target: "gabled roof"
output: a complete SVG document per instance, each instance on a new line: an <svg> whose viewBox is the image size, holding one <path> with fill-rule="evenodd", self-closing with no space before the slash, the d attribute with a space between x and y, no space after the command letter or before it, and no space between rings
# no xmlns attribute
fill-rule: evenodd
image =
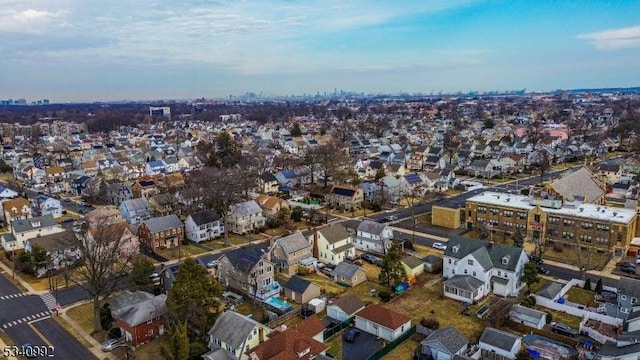
<svg viewBox="0 0 640 360"><path fill-rule="evenodd" d="M38 246L44 248L47 252L52 253L58 251L63 251L73 246L77 245L77 240L76 236L74 232L69 230L64 231L48 235L36 237L28 240L32 246Z"/></svg>
<svg viewBox="0 0 640 360"><path fill-rule="evenodd" d="M578 196L584 196L584 203L592 203L597 199L604 195L604 191L597 180L594 179L594 176L587 168L583 167L573 172L565 175L551 184L552 188L567 200L571 201Z"/></svg>
<svg viewBox="0 0 640 360"><path fill-rule="evenodd" d="M423 345L428 345L434 343L438 343L451 354L455 354L467 345L469 342L459 331L452 327L447 327L436 330L424 339L421 343Z"/></svg>
<svg viewBox="0 0 640 360"><path fill-rule="evenodd" d="M292 254L303 249L311 247L311 245L307 239L303 236L301 232L297 232L295 233L275 240L274 246L278 246L287 254Z"/></svg>
<svg viewBox="0 0 640 360"><path fill-rule="evenodd" d="M143 197L139 198L127 200L123 201L121 204L126 210L130 212L135 211L148 210L150 209L150 205L147 199Z"/></svg>
<svg viewBox="0 0 640 360"><path fill-rule="evenodd" d="M262 258L268 250L268 246L264 244L255 244L243 248L235 249L226 253L223 257L226 257L233 267L245 273L252 269Z"/></svg>
<svg viewBox="0 0 640 360"><path fill-rule="evenodd" d="M36 229L57 226L57 223L51 214L48 214L43 216L17 220L11 223L12 229L14 233L17 233L29 231Z"/></svg>
<svg viewBox="0 0 640 360"><path fill-rule="evenodd" d="M633 279L626 277L621 277L618 284L618 288L620 293L626 295L630 297L635 297L636 299L640 299L640 280Z"/></svg>
<svg viewBox="0 0 640 360"><path fill-rule="evenodd" d="M400 261L407 266L412 269L416 268L422 265L424 265L424 262L420 259L414 256L410 255L406 256Z"/></svg>
<svg viewBox="0 0 640 360"><path fill-rule="evenodd" d="M513 334L509 333L493 328L488 327L484 329L479 341L488 345L507 351L511 351L516 343L520 337Z"/></svg>
<svg viewBox="0 0 640 360"><path fill-rule="evenodd" d="M341 241L350 237L351 235L343 225L337 224L332 224L332 225L318 229L318 232L322 234L328 243L332 244Z"/></svg>
<svg viewBox="0 0 640 360"><path fill-rule="evenodd" d="M202 210L204 211L197 212L190 215L189 215L195 224L199 226L200 225L208 224L221 219L221 216L214 210Z"/></svg>
<svg viewBox="0 0 640 360"><path fill-rule="evenodd" d="M165 304L166 300L166 295L162 294L155 296L148 293L147 298L139 302L131 304L131 303L124 304L123 306L112 311L116 317L133 327L137 326L155 318L166 314L166 308Z"/></svg>
<svg viewBox="0 0 640 360"><path fill-rule="evenodd" d="M343 262L342 262L337 265L333 271L333 275L340 276L351 279L357 272L360 268L359 266L354 264Z"/></svg>
<svg viewBox="0 0 640 360"><path fill-rule="evenodd" d="M262 210L258 204L253 200L246 201L236 204L230 206L231 210L231 213L235 213L235 215L242 217L261 212Z"/></svg>
<svg viewBox="0 0 640 360"><path fill-rule="evenodd" d="M563 285L559 283L555 282L549 282L551 283L544 284L536 293L536 294L544 297L550 299L554 299L561 291L563 287Z"/></svg>
<svg viewBox="0 0 640 360"><path fill-rule="evenodd" d="M182 221L175 214L171 214L166 216L151 218L143 222L149 229L150 233L157 233L163 231L183 227Z"/></svg>
<svg viewBox="0 0 640 360"><path fill-rule="evenodd" d="M233 311L225 311L218 317L208 333L212 337L220 340L225 343L230 345L237 349L241 348L244 342L251 334L254 328L259 327L264 327L262 324L252 319Z"/></svg>
<svg viewBox="0 0 640 360"><path fill-rule="evenodd" d="M310 337L314 337L325 329L325 327L321 321L316 314L315 314L298 323L295 327L297 331L305 335Z"/></svg>
<svg viewBox="0 0 640 360"><path fill-rule="evenodd" d="M303 294L312 283L311 282L296 275L293 275L287 282L284 286L285 290L286 289L292 290L295 293L299 294Z"/></svg>
<svg viewBox="0 0 640 360"><path fill-rule="evenodd" d="M331 190L330 193L342 196L350 197L350 198L354 196L356 193L358 189L356 188L351 187L347 186L342 186L334 185Z"/></svg>
<svg viewBox="0 0 640 360"><path fill-rule="evenodd" d="M495 267L511 271L515 271L519 260L524 249L503 244L498 244L469 238L462 236L451 236L443 256L448 256L460 259L470 254L482 265L485 270Z"/></svg>
<svg viewBox="0 0 640 360"><path fill-rule="evenodd" d="M341 309L345 314L349 315L353 315L358 311L366 306L366 305L356 294L352 294L347 296L341 297L334 301L332 305L334 305Z"/></svg>
<svg viewBox="0 0 640 360"><path fill-rule="evenodd" d="M359 232L369 233L370 234L381 235L384 230L387 226L388 225L383 224L370 220L365 219L358 225L357 230Z"/></svg>
<svg viewBox="0 0 640 360"><path fill-rule="evenodd" d="M359 311L356 316L360 317L387 328L394 330L411 321L411 318L378 304L372 304Z"/></svg>
<svg viewBox="0 0 640 360"><path fill-rule="evenodd" d="M258 359L283 360L309 360L313 359L319 354L327 350L329 346L314 339L300 332L293 328L290 328L282 332L276 331L271 333L268 340L262 343L255 348L246 352L246 354L255 354Z"/></svg>

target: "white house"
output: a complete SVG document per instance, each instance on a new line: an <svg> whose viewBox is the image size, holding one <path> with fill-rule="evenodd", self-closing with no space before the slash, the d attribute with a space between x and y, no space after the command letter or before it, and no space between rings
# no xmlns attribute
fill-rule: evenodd
<svg viewBox="0 0 640 360"><path fill-rule="evenodd" d="M542 329L547 322L546 319L546 312L540 311L520 305L516 304L512 308L508 316L510 320L524 325L538 329Z"/></svg>
<svg viewBox="0 0 640 360"><path fill-rule="evenodd" d="M392 341L396 339L406 332L411 328L411 318L382 306L377 304L372 304L359 311L355 316L355 327L363 331L388 341Z"/></svg>
<svg viewBox="0 0 640 360"><path fill-rule="evenodd" d="M391 246L393 238L393 230L387 225L370 220L363 220L359 225L357 229L356 236L355 245L357 249L368 252L375 252L383 255L390 246Z"/></svg>
<svg viewBox="0 0 640 360"><path fill-rule="evenodd" d="M51 215L16 220L12 224L11 233L6 233L1 235L1 239L2 247L7 251L24 249L25 245L25 241L38 237L45 236L65 231L55 220Z"/></svg>
<svg viewBox="0 0 640 360"><path fill-rule="evenodd" d="M60 200L42 195L33 200L34 214L43 215L51 215L55 218L58 218L62 216L62 208Z"/></svg>
<svg viewBox="0 0 640 360"><path fill-rule="evenodd" d="M336 300L332 303L327 306L327 316L338 321L343 322L353 317L356 313L365 308L366 303L360 299L357 295L353 294L341 297Z"/></svg>
<svg viewBox="0 0 640 360"><path fill-rule="evenodd" d="M18 195L19 194L15 191L6 187L7 186L0 185L0 198L4 199L8 199L17 197Z"/></svg>
<svg viewBox="0 0 640 360"><path fill-rule="evenodd" d="M225 311L217 318L215 323L208 332L209 338L208 346L211 351L201 356L206 360L233 359L248 359L246 352L255 347L266 340L267 336L271 331L271 329L248 317L232 311Z"/></svg>
<svg viewBox="0 0 640 360"><path fill-rule="evenodd" d="M435 360L450 360L454 359L456 355L462 355L467 351L469 344L468 340L458 331L453 326L436 330L427 336L421 343L421 353Z"/></svg>
<svg viewBox="0 0 640 360"><path fill-rule="evenodd" d="M185 229L187 238L191 241L196 242L208 241L209 240L214 239L224 234L224 225L221 217L215 210L205 210L189 215L185 221Z"/></svg>
<svg viewBox="0 0 640 360"><path fill-rule="evenodd" d="M528 262L528 257L522 248L467 238L459 236L450 237L443 259L443 278L448 279L444 283L444 295L450 298L470 303L478 300L492 292L497 295L505 297L516 297L524 285L521 281L525 264Z"/></svg>
<svg viewBox="0 0 640 360"><path fill-rule="evenodd" d="M511 360L515 359L522 346L522 337L493 328L488 327L484 329L479 341L479 346L481 350L481 355L483 359L492 360Z"/></svg>

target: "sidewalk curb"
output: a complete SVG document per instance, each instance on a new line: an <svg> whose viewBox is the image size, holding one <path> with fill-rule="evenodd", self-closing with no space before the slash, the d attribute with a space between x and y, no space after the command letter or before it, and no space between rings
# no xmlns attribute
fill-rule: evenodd
<svg viewBox="0 0 640 360"><path fill-rule="evenodd" d="M73 328L73 330L83 338L85 342L89 343L92 346L87 348L99 359L103 359L106 358L114 360L118 359L111 353L107 352L103 352L101 348L101 344L88 333L83 329L72 319L66 313L68 310L78 306L91 303L91 301L89 300L78 302L72 305L67 307L60 311L58 316L62 318L68 324ZM70 335L75 337L74 334L70 334Z"/></svg>

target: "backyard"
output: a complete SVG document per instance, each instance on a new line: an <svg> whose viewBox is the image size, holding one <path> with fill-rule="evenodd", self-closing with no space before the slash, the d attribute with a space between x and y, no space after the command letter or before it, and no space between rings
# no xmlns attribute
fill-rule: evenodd
<svg viewBox="0 0 640 360"><path fill-rule="evenodd" d="M568 301L575 303L584 305L590 307L595 307L595 292L593 291L587 290L574 286L569 289L569 290L565 295L568 299Z"/></svg>

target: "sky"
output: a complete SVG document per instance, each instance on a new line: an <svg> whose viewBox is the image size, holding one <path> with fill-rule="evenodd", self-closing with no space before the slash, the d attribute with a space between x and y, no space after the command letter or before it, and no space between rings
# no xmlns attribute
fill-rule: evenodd
<svg viewBox="0 0 640 360"><path fill-rule="evenodd" d="M0 0L0 98L50 99L56 102L208 98L224 97L251 92L268 95L311 94L344 90L368 93L431 93L526 89L532 91L580 88L640 86L640 0L556 0L246 0Z"/></svg>

